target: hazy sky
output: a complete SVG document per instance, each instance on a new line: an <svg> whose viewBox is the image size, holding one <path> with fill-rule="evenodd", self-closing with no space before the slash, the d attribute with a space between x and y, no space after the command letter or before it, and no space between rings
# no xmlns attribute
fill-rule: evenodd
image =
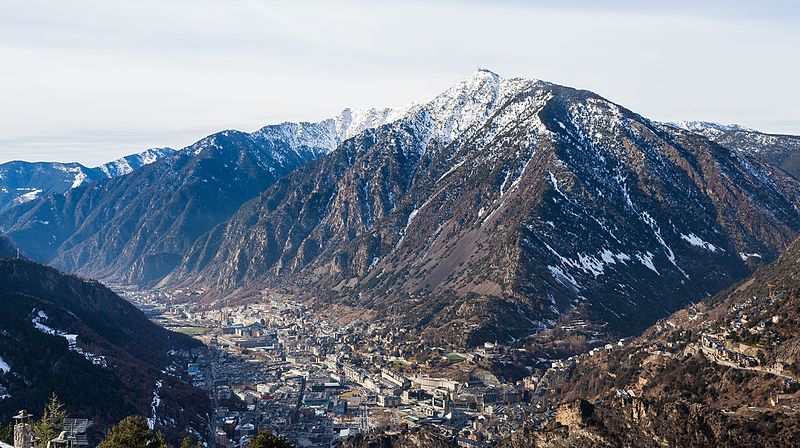
<svg viewBox="0 0 800 448"><path fill-rule="evenodd" d="M800 133L800 8L787 1L641 1L390 1L132 0L0 0L0 162L14 159L76 161L92 165L155 145L181 148L212 132L229 128L253 130L272 122L288 120L320 120L348 107L393 106L429 99L481 66L503 75L537 78L591 90L646 116L658 120L700 119L741 124L773 132Z"/></svg>

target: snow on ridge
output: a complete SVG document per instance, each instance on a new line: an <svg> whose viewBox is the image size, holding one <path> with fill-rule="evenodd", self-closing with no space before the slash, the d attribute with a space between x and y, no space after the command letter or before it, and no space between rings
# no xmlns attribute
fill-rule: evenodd
<svg viewBox="0 0 800 448"><path fill-rule="evenodd" d="M446 143L455 139L471 127L485 121L509 98L517 94L538 80L505 79L487 69L479 69L421 107L431 115L434 128L434 135Z"/></svg>
<svg viewBox="0 0 800 448"><path fill-rule="evenodd" d="M346 108L337 117L333 118L336 130L336 134L341 142L359 134L368 129L376 128L399 120L406 117L413 111L418 110L419 104L413 103L399 108L382 108L356 109Z"/></svg>
<svg viewBox="0 0 800 448"><path fill-rule="evenodd" d="M413 104L400 108L382 108L356 109L346 108L337 116L317 122L286 122L265 126L251 134L255 138L286 142L292 150L306 149L318 154L326 154L336 149L342 142L367 130L397 121L407 116L412 110L416 110L417 105Z"/></svg>
<svg viewBox="0 0 800 448"><path fill-rule="evenodd" d="M175 152L174 149L167 147L160 147L158 148L150 148L142 152L128 155L106 163L97 167L103 174L110 178L125 175L143 166L153 163L158 160Z"/></svg>
<svg viewBox="0 0 800 448"><path fill-rule="evenodd" d="M424 141L434 137L445 143L449 143L473 126L482 123L492 115L505 101L537 81L525 79L505 79L487 69L479 69L427 103L412 103L396 108L346 108L339 115L317 122L285 122L266 126L252 133L252 137L284 140L293 149L307 148L322 154L332 152L344 141L368 130L407 119L409 125L422 125L421 134L431 134Z"/></svg>
<svg viewBox="0 0 800 448"><path fill-rule="evenodd" d="M713 132L715 133L731 131L755 131L755 130L736 124L723 124L714 122L697 120L682 120L675 122L668 122L667 125L693 132Z"/></svg>

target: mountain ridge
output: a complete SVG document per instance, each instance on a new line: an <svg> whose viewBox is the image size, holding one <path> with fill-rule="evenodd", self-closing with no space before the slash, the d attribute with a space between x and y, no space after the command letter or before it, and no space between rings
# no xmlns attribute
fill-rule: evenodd
<svg viewBox="0 0 800 448"><path fill-rule="evenodd" d="M251 133L229 130L210 135L189 146L122 176L79 185L60 194L50 194L6 210L0 218L0 227L22 250L25 255L39 261L50 263L66 271L77 272L118 283L135 283L146 285L159 280L179 260L187 246L212 226L225 219L245 201L256 195L273 182L303 164L327 153L352 132L403 112L388 109L380 110L352 111L347 109L339 117L315 123L304 122L269 125Z"/></svg>
<svg viewBox="0 0 800 448"><path fill-rule="evenodd" d="M338 302L380 310L384 317L400 316L396 323L435 339L447 335L457 345L522 338L576 316L588 316L614 333L631 334L694 299L717 292L777 255L800 232L800 188L796 180L765 163L722 146L697 133L651 121L592 92L534 79L506 78L480 69L429 101L398 110L374 109L364 113L349 111L322 122L273 124L254 132L223 131L129 175L51 197L0 214L0 226L30 256L68 270L108 280L143 286L208 286L209 302L229 294L250 294L260 288L288 288L317 297L320 304Z"/></svg>
<svg viewBox="0 0 800 448"><path fill-rule="evenodd" d="M669 125L689 130L702 135L719 144L741 153L772 164L779 167L796 178L800 178L800 136L764 132L736 125L722 125L717 123L698 121L675 122Z"/></svg>
<svg viewBox="0 0 800 448"><path fill-rule="evenodd" d="M664 300L664 292L648 283L678 285L668 295L702 297L746 275L761 259L741 256L742 252L772 259L799 231L797 182L756 160L749 160L694 133L684 133L646 119L592 93L536 80L506 79L481 70L402 119L347 140L336 152L282 179L197 241L169 282L202 283L229 293L244 287L283 287L287 283L308 287L326 297L409 316L443 328L462 320L458 333L475 333L488 340L522 336L553 324L555 319L588 301L584 286L606 297L618 296L614 303L592 303L594 313L632 332L681 305ZM625 302L642 295L656 298L647 305L657 309L639 317ZM553 228L570 235L603 235L602 241L567 241ZM724 261L721 272L708 272L697 259ZM490 322L488 329L469 330L476 322L468 316L477 312ZM610 272L624 284L620 290L602 276ZM677 203L688 203L694 213L675 210ZM615 235L632 232L626 243ZM519 328L510 333L501 327L510 324ZM608 214L593 216L594 207Z"/></svg>
<svg viewBox="0 0 800 448"><path fill-rule="evenodd" d="M152 148L142 152L128 155L95 167L88 167L76 162L37 162L11 161L0 164L0 212L14 206L33 201L42 196L55 193L63 194L69 190L87 183L103 179L121 176L171 154L175 151L170 148Z"/></svg>

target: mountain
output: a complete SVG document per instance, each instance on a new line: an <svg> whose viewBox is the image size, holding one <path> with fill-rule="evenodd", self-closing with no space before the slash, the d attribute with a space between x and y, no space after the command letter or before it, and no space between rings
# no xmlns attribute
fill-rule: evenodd
<svg viewBox="0 0 800 448"><path fill-rule="evenodd" d="M660 447L775 447L796 446L800 431L797 410L800 406L800 298L800 243L798 239L776 261L758 270L745 280L717 295L682 309L652 326L639 337L558 362L544 372L535 374L536 388L531 391L532 404L543 412L528 417L528 423L510 437L494 445L499 448ZM388 447L459 446L456 442L424 429L400 434L359 437L345 442L348 447Z"/></svg>
<svg viewBox="0 0 800 448"><path fill-rule="evenodd" d="M714 297L685 308L650 328L641 336L624 345L573 358L543 375L534 395L551 404L560 405L554 422L515 434L503 447L577 446L590 440L592 446L667 446L701 447L793 446L800 437L800 424L796 413L800 403L800 293L800 241L795 241L775 262L756 271L752 276Z"/></svg>
<svg viewBox="0 0 800 448"><path fill-rule="evenodd" d="M800 178L800 136L791 135L769 134L736 125L723 125L715 123L696 121L682 121L672 125L700 134L721 145L731 149L778 166L796 178Z"/></svg>
<svg viewBox="0 0 800 448"><path fill-rule="evenodd" d="M173 148L164 147L160 148L152 148L136 154L132 154L101 165L93 170L100 170L107 178L122 176L129 173L143 166L154 162L175 152Z"/></svg>
<svg viewBox="0 0 800 448"><path fill-rule="evenodd" d="M172 153L174 150L167 148L153 148L137 154L130 155L94 168L89 168L77 163L41 162L33 162L13 161L0 164L0 211L5 210L13 206L33 201L40 197L53 193L62 193L90 182L123 175Z"/></svg>
<svg viewBox="0 0 800 448"><path fill-rule="evenodd" d="M40 197L54 192L62 193L85 183L101 179L103 175L78 163L38 162L11 161L0 165L0 210L5 210L16 205L23 204L33 201Z"/></svg>
<svg viewBox="0 0 800 448"><path fill-rule="evenodd" d="M773 259L800 231L798 182L778 169L730 150L697 134L654 122L592 93L537 80L507 79L481 69L431 101L411 108L402 118L348 139L330 154L281 179L200 238L165 281L174 284L204 284L223 295L265 287L287 288L317 299L319 305L343 304L375 311L379 317L434 339L469 345L488 340L513 340L577 317L600 323L609 334L633 334L689 302L713 293L748 275L761 261Z"/></svg>
<svg viewBox="0 0 800 448"><path fill-rule="evenodd" d="M319 306L344 305L373 310L379 315L424 336L460 345L520 338L579 318L599 324L606 336L633 334L690 301L717 292L778 255L800 231L798 181L777 168L714 142L702 135L649 120L593 93L538 80L506 79L481 69L429 102L402 109L345 110L340 116L316 123L282 123L251 133L224 131L127 175L18 204L0 215L0 227L27 256L65 270L111 281L137 285L208 286L208 300L261 288L285 288L316 299Z"/></svg>
<svg viewBox="0 0 800 448"><path fill-rule="evenodd" d="M102 431L123 417L133 414L151 416L154 393L160 397L161 403L157 408L158 421L172 421L165 430L171 434L182 433L188 429L204 431L209 407L206 394L183 381L173 368L178 360L167 353L201 347L200 343L184 335L168 331L151 322L142 312L99 283L81 279L24 259L0 258L0 356L0 385L7 389L10 396L0 400L0 419L7 422L20 408L39 411L53 392L57 393L73 416L93 419Z"/></svg>
<svg viewBox="0 0 800 448"><path fill-rule="evenodd" d="M381 110L352 111L347 109L338 117L315 123L285 123L267 126L252 133L228 130L211 135L182 150L137 169L127 175L76 186L61 194L51 194L12 208L0 215L0 226L26 256L65 270L117 282L145 285L157 282L176 265L198 237L225 220L245 202L294 169L331 151L345 138L374 124L379 124L403 111ZM123 172L131 164L115 163L113 172Z"/></svg>
<svg viewBox="0 0 800 448"><path fill-rule="evenodd" d="M17 250L6 236L0 236L0 258L7 257L15 257L17 254Z"/></svg>

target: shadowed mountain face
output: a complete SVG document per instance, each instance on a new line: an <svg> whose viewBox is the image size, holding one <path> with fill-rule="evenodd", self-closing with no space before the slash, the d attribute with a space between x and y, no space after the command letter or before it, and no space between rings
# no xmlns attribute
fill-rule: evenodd
<svg viewBox="0 0 800 448"><path fill-rule="evenodd" d="M8 238L0 235L0 258L5 257L15 257L17 254L17 250L12 244Z"/></svg>
<svg viewBox="0 0 800 448"><path fill-rule="evenodd" d="M159 280L174 268L198 237L229 217L245 201L257 195L283 175L333 149L343 138L368 126L390 118L393 111L387 109L358 112L347 110L339 117L318 123L287 123L266 127L253 133L226 131L210 136L179 152L133 171L124 176L75 186L62 194L51 194L14 207L0 216L0 225L25 255L38 261L47 262L67 271L78 272L111 281L147 285ZM118 164L106 170L121 170Z"/></svg>
<svg viewBox="0 0 800 448"><path fill-rule="evenodd" d="M694 133L655 123L591 93L534 80L505 79L481 70L427 104L412 109L405 117L347 140L333 153L292 173L243 206L232 217L200 238L166 281L205 284L224 292L257 287L293 285L323 297L325 303L343 303L371 308L434 337L443 336L465 343L526 336L574 312L608 324L609 332L634 333L689 301L715 292L748 274L760 261L774 258L800 231L798 183L785 173L740 155Z"/></svg>
<svg viewBox="0 0 800 448"><path fill-rule="evenodd" d="M0 384L8 389L10 397L0 401L0 418L6 421L20 409L40 410L52 392L56 392L73 415L95 419L102 429L131 414L150 416L152 399L157 380L162 382L162 403L159 407L160 418L174 419L176 431L184 431L188 426L202 431L209 404L205 393L176 378L162 372L172 360L168 352L199 347L200 343L184 335L168 331L153 323L139 310L97 282L90 282L23 259L0 258L0 357L9 369L0 371Z"/></svg>

